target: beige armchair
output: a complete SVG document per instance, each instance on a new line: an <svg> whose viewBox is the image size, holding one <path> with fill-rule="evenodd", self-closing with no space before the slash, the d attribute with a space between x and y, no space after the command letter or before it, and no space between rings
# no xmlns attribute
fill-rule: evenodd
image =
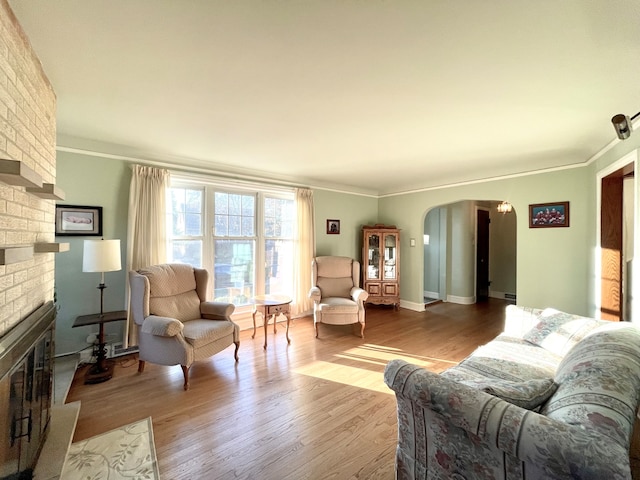
<svg viewBox="0 0 640 480"><path fill-rule="evenodd" d="M314 302L314 325L317 339L318 335L318 324L322 323L336 325L361 324L360 335L364 339L365 317L364 301L368 298L368 293L360 287L360 263L348 257L330 256L320 256L313 259L312 264L312 287L308 295Z"/></svg>
<svg viewBox="0 0 640 480"><path fill-rule="evenodd" d="M138 371L142 374L146 361L163 365L181 365L184 376L184 390L189 388L189 370L192 363L210 357L235 343L234 359L238 362L239 328L230 318L235 308L233 304L206 301L208 271L183 264L162 264L129 273L131 292L131 314L138 329L139 351L139 364Z"/></svg>

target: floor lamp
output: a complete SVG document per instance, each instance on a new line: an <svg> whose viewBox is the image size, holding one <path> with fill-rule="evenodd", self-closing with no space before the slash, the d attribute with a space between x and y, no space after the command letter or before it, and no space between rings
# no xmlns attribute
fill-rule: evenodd
<svg viewBox="0 0 640 480"><path fill-rule="evenodd" d="M100 290L100 312L93 323L99 323L98 350L96 360L96 364L90 369L89 374L95 376L100 382L111 377L110 373L107 375L102 375L111 371L113 367L107 362L106 353L106 346L104 330L104 325L105 321L110 321L105 317L104 306L104 290L106 286L104 279L104 272L121 271L121 261L120 240L84 240L83 265L83 272L101 272L101 281L97 288Z"/></svg>

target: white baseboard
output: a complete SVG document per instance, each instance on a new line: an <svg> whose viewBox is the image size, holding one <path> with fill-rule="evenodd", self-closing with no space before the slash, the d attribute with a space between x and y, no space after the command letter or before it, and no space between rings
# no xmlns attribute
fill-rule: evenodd
<svg viewBox="0 0 640 480"><path fill-rule="evenodd" d="M476 298L475 296L467 297L448 295L447 298L447 302L465 305L468 305L476 303Z"/></svg>
<svg viewBox="0 0 640 480"><path fill-rule="evenodd" d="M424 302L420 303L417 303L404 300L400 299L400 306L401 308L405 308L414 311L421 312L425 311L425 306Z"/></svg>
<svg viewBox="0 0 640 480"><path fill-rule="evenodd" d="M423 295L424 297L428 298L439 299L440 297L440 296L439 292L425 291L424 290Z"/></svg>

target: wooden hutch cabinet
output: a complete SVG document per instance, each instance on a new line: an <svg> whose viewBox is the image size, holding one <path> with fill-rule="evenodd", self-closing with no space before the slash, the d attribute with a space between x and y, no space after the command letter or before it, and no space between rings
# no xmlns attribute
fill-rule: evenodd
<svg viewBox="0 0 640 480"><path fill-rule="evenodd" d="M393 305L397 309L400 303L400 261L399 257L400 251L399 230L394 226L377 225L363 227L363 256L362 260L363 270L363 288L370 294L366 303Z"/></svg>

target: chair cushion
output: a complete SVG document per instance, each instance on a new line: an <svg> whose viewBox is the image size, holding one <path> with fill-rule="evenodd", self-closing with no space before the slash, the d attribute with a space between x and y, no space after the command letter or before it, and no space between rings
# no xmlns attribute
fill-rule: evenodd
<svg viewBox="0 0 640 480"><path fill-rule="evenodd" d="M183 334L186 340L196 349L229 335L233 335L234 331L234 323L229 321L209 320L199 319L201 320L192 320L184 323Z"/></svg>
<svg viewBox="0 0 640 480"><path fill-rule="evenodd" d="M353 261L350 257L330 256L321 256L315 258L317 266L317 271L318 277L339 278L344 277L348 277L352 278L353 274Z"/></svg>
<svg viewBox="0 0 640 480"><path fill-rule="evenodd" d="M151 297L149 300L149 311L151 315L155 315L167 317L175 318L183 322L201 318L200 307L200 300L195 290L192 290L178 295L163 297Z"/></svg>
<svg viewBox="0 0 640 480"><path fill-rule="evenodd" d="M354 286L352 276L347 276L349 277L336 278L318 277L317 281L317 285L320 289L323 297L350 297L350 291Z"/></svg>
<svg viewBox="0 0 640 480"><path fill-rule="evenodd" d="M349 298L333 297L322 298L322 299L317 308L324 313L358 313L358 304Z"/></svg>
<svg viewBox="0 0 640 480"><path fill-rule="evenodd" d="M148 267L139 271L140 274L147 276L150 284L150 297L166 297L176 295L196 289L196 282L193 267L185 264L163 264Z"/></svg>

